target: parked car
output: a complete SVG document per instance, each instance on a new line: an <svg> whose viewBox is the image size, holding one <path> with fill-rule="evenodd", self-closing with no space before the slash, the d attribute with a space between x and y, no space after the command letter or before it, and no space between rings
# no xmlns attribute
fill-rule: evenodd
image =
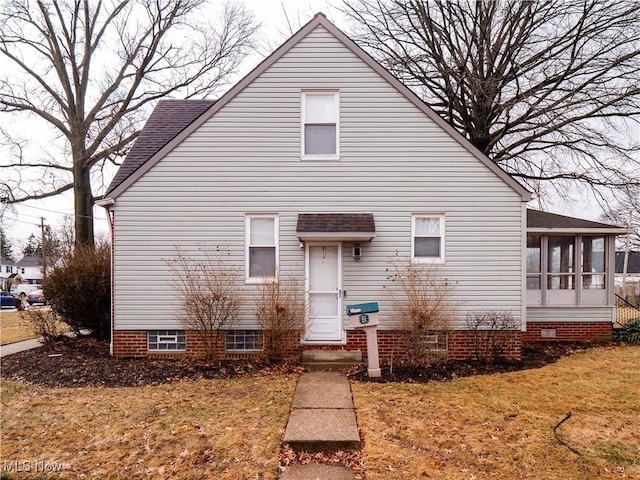
<svg viewBox="0 0 640 480"><path fill-rule="evenodd" d="M30 293L34 291L42 289L42 285L38 284L13 284L10 288L11 294L18 296L24 297Z"/></svg>
<svg viewBox="0 0 640 480"><path fill-rule="evenodd" d="M27 303L30 305L39 304L43 304L43 305L47 304L47 301L42 290L37 290L32 292L27 295Z"/></svg>
<svg viewBox="0 0 640 480"><path fill-rule="evenodd" d="M23 310L24 306L21 299L12 295L9 292L3 291L1 293L1 299L0 303L1 307L5 308L15 308L19 310Z"/></svg>

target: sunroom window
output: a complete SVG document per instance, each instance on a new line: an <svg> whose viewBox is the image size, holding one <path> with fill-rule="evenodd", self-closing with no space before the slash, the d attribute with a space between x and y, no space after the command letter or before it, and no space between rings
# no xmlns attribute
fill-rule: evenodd
<svg viewBox="0 0 640 480"><path fill-rule="evenodd" d="M541 236L528 236L527 239L526 264L527 272L527 290L540 290L541 286Z"/></svg>
<svg viewBox="0 0 640 480"><path fill-rule="evenodd" d="M601 289L605 288L605 237L592 237L582 236L582 288L588 290Z"/></svg>
<svg viewBox="0 0 640 480"><path fill-rule="evenodd" d="M603 235L588 235L566 236L527 235L526 267L527 305L535 306L606 305L608 301L607 292L607 237Z"/></svg>
<svg viewBox="0 0 640 480"><path fill-rule="evenodd" d="M547 270L548 274L547 281L547 288L555 290L570 290L575 289L575 237L560 236L556 237L550 236L548 242L548 265Z"/></svg>

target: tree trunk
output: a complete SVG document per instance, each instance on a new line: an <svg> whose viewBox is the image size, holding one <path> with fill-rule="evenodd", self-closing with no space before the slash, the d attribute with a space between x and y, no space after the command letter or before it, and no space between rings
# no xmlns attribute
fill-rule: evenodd
<svg viewBox="0 0 640 480"><path fill-rule="evenodd" d="M90 178L90 168L83 165L83 162L75 162L73 179L74 183L74 188L75 236L75 245L94 245L93 201Z"/></svg>

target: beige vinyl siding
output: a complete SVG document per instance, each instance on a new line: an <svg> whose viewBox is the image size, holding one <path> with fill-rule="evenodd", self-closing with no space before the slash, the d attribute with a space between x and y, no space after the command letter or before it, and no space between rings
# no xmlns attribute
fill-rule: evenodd
<svg viewBox="0 0 640 480"><path fill-rule="evenodd" d="M615 322L615 307L580 307L570 306L568 307L527 307L526 312L527 318L527 322Z"/></svg>
<svg viewBox="0 0 640 480"><path fill-rule="evenodd" d="M459 327L464 327L464 313L482 309L509 309L519 319L522 305L522 232L525 227L520 196L324 29L320 26L294 47L116 199L115 232L115 320L117 329L179 328L178 308L167 263L177 246L192 254L204 245L211 250L219 249L224 258L244 272L245 213L278 213L280 274L304 276L304 253L295 234L298 213L329 212L372 212L376 223L376 239L363 245L363 258L356 262L351 257L351 244L345 243L343 253L343 288L347 293L344 304L371 301L380 301L382 329L397 326L388 293L394 285L388 278L389 261L397 256L408 259L411 249L411 214L445 214L446 263L438 267L440 274L454 284L461 313ZM340 160L332 161L300 159L300 90L304 88L340 89ZM254 285L242 285L247 299L242 310L243 327L252 327Z"/></svg>

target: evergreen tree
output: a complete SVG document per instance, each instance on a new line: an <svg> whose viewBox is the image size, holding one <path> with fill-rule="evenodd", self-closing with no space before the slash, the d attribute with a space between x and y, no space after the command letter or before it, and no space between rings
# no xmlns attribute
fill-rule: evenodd
<svg viewBox="0 0 640 480"><path fill-rule="evenodd" d="M13 259L12 252L12 246L11 242L7 236L2 228L0 228L0 255L4 258Z"/></svg>

